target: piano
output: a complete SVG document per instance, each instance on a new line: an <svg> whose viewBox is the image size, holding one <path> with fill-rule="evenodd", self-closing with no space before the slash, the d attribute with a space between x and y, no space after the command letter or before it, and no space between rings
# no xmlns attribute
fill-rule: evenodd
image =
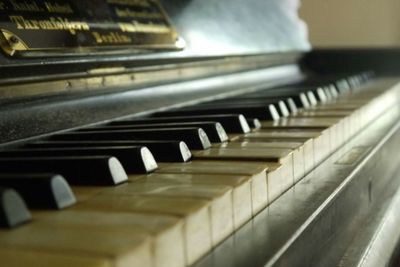
<svg viewBox="0 0 400 267"><path fill-rule="evenodd" d="M308 42L306 25L298 16L299 1L295 0L217 0L48 0L0 0L0 256L1 266L154 267L215 266L395 266L398 260L400 186L398 148L400 141L400 90L396 50L313 50Z"/></svg>

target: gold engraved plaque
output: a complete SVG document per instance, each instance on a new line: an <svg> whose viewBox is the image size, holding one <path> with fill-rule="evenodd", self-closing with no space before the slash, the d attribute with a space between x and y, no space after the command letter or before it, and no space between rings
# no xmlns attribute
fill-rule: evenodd
<svg viewBox="0 0 400 267"><path fill-rule="evenodd" d="M139 52L157 50L178 50L183 48L183 43L158 0L50 0L46 1L40 0L0 0L0 46L5 53L11 56L27 56L59 54L84 54L109 51L114 52L129 50Z"/></svg>

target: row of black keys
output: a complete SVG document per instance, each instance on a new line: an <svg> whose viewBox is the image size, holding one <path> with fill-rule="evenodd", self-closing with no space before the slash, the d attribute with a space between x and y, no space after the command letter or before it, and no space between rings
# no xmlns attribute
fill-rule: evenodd
<svg viewBox="0 0 400 267"><path fill-rule="evenodd" d="M73 205L76 201L69 184L78 185L97 185L104 186L120 184L127 180L127 174L148 173L157 169L157 162L185 162L191 159L190 150L208 149L212 143L220 143L228 140L228 134L241 134L250 132L252 128L260 128L258 119L265 120L275 119L295 113L298 108L304 108L324 102L355 89L370 79L370 74L361 74L345 79L311 80L290 86L258 91L234 97L156 114L151 117L111 122L112 123L55 135L47 139L27 144L21 147L0 151L0 192L3 196L0 211L0 225L4 227L12 227L30 219L29 211L24 205L24 200L31 209L60 209ZM22 196L22 200L16 192Z"/></svg>

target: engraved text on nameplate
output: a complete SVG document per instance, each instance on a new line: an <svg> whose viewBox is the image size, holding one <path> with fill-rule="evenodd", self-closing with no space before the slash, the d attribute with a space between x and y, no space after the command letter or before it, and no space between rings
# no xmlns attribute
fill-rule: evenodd
<svg viewBox="0 0 400 267"><path fill-rule="evenodd" d="M57 52L62 53L75 52L88 52L107 49L113 51L120 49L150 50L159 49L180 49L177 33L158 0L93 0L89 1L73 0L50 0L46 1L36 0L0 0L0 44L4 52L10 55L18 55L31 54L35 52Z"/></svg>

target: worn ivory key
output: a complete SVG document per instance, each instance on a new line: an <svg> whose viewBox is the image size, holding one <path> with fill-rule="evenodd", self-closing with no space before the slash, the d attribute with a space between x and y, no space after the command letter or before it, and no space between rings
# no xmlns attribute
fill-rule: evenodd
<svg viewBox="0 0 400 267"><path fill-rule="evenodd" d="M301 179L305 174L304 150L304 146L299 142L245 142L247 141L242 142L238 141L239 142L233 142L225 143L214 147L226 148L242 149L246 150L247 149L259 149L264 151L268 151L269 149L280 148L289 149L292 151L293 161L293 170L295 183L296 182Z"/></svg>
<svg viewBox="0 0 400 267"><path fill-rule="evenodd" d="M76 267L116 267L111 259L110 260L105 257L94 257L89 255L66 253L56 251L52 250L44 251L46 250L38 250L26 248L22 249L18 247L2 247L0 250L0 256L2 260L2 264L5 266L10 267L33 266L37 267L46 266L69 267L73 266Z"/></svg>
<svg viewBox="0 0 400 267"><path fill-rule="evenodd" d="M264 130L244 135L240 140L245 141L257 142L269 140L274 141L280 140L281 141L293 141L306 143L307 141L311 140L313 148L312 149L312 155L313 160L312 165L314 166L320 162L325 156L329 154L331 150L330 145L330 132L325 130L322 131L318 130L298 130L294 129L290 130L278 129L274 130Z"/></svg>
<svg viewBox="0 0 400 267"><path fill-rule="evenodd" d="M269 121L262 122L263 126L260 132L273 131L298 132L320 132L321 136L323 135L328 136L329 134L330 139L331 147L336 147L342 144L350 134L349 130L350 126L347 120L341 120L337 118L324 118L302 117L293 117L288 118L284 118L278 121L274 122L267 122Z"/></svg>
<svg viewBox="0 0 400 267"><path fill-rule="evenodd" d="M238 149L210 149L202 153L202 151L194 151L193 154L195 159L204 160L224 160L247 161L254 161L270 163L267 181L269 203L275 199L294 184L294 177L293 158L292 151L288 149L272 149L272 148L266 151L257 149L248 149L244 150Z"/></svg>
<svg viewBox="0 0 400 267"><path fill-rule="evenodd" d="M109 190L104 194L121 195L136 195L160 197L173 198L185 198L206 200L208 203L211 222L210 222L212 242L214 246L221 242L234 231L234 219L232 197L232 188L227 186L209 185L191 183L190 181L182 182L178 181L176 184L173 179L159 179L156 181L153 179L148 179L139 179L134 182L115 188L115 190ZM250 193L248 193L248 199L247 204L250 204L248 215L245 219L250 219L251 215L251 210ZM235 218L239 220L243 218Z"/></svg>
<svg viewBox="0 0 400 267"><path fill-rule="evenodd" d="M60 228L83 229L90 231L93 229L101 231L117 231L125 232L131 235L147 233L151 236L151 247L153 263L154 267L164 267L173 266L182 267L186 265L185 254L185 248L183 232L183 221L177 217L162 215L156 215L141 213L113 212L82 210L76 210L72 209L56 213L52 212L34 212L34 220L41 225Z"/></svg>
<svg viewBox="0 0 400 267"><path fill-rule="evenodd" d="M209 203L206 199L178 197L176 198L170 198L155 196L131 195L127 194L123 195L109 194L98 194L88 199L84 202L74 208L77 209L110 212L138 212L157 215L169 215L182 218L184 222L184 235L186 247L186 257L187 265L193 264L197 260L211 250L212 246L211 229L210 224L211 220L209 212Z"/></svg>
<svg viewBox="0 0 400 267"><path fill-rule="evenodd" d="M156 174L143 176L139 178L131 176L130 179L137 183L145 183L149 186L152 184L162 184L169 189L170 192L164 192L164 194L169 195L197 197L204 197L212 200L211 204L212 225L212 230L214 239L214 243L218 243L233 231L232 229L237 229L251 218L252 214L252 203L251 186L249 177L234 175L229 176L225 175L207 174L161 174ZM220 218L224 215L227 215L228 210L223 211L216 211L219 209L213 206L226 207L231 206L231 219L226 218L224 224L223 229L220 229L221 222ZM229 189L229 198L222 197L221 194L227 195L227 189ZM133 187L139 187L136 183ZM187 193L182 191L186 189ZM158 189L157 193L162 190ZM224 203L228 201L231 203Z"/></svg>
<svg viewBox="0 0 400 267"><path fill-rule="evenodd" d="M256 214L268 205L267 184L267 179L268 163L257 162L223 161L215 161L199 160L197 161L193 161L183 164L161 164L161 167L157 174L196 174L196 176L187 176L189 179L195 177L195 179L191 179L192 182L204 184L228 185L233 187L234 205L242 203L242 201L236 197L237 186L242 187L245 183L236 183L237 179L237 176L248 179L251 185L251 195L253 215ZM162 176L167 179L175 176ZM207 175L198 176L198 174L208 174ZM148 176L151 178L156 174Z"/></svg>
<svg viewBox="0 0 400 267"><path fill-rule="evenodd" d="M42 256L52 255L48 260L58 262L53 266L66 266L66 263L58 263L65 260L69 263L78 264L73 266L82 266L86 263L90 266L104 266L133 267L152 266L151 243L151 238L148 233L129 231L118 229L109 229L106 231L88 227L83 228L77 227L67 227L52 225L42 224L38 221L19 228L12 231L0 231L0 255L4 255L8 261L1 262L7 266L18 266L19 263L27 263L19 266L31 266L34 264L24 262L25 255L21 258L9 254L17 250L25 252L32 258L37 257L32 263L38 263L38 266L44 266L48 263L47 258L38 258Z"/></svg>
<svg viewBox="0 0 400 267"><path fill-rule="evenodd" d="M314 140L311 138L299 138L297 137L293 138L277 135L271 135L271 137L259 138L245 138L232 141L231 143L243 143L245 142L250 144L255 143L255 144L264 143L281 143L283 144L295 142L296 143L301 143L304 156L304 172L307 173L314 168Z"/></svg>

